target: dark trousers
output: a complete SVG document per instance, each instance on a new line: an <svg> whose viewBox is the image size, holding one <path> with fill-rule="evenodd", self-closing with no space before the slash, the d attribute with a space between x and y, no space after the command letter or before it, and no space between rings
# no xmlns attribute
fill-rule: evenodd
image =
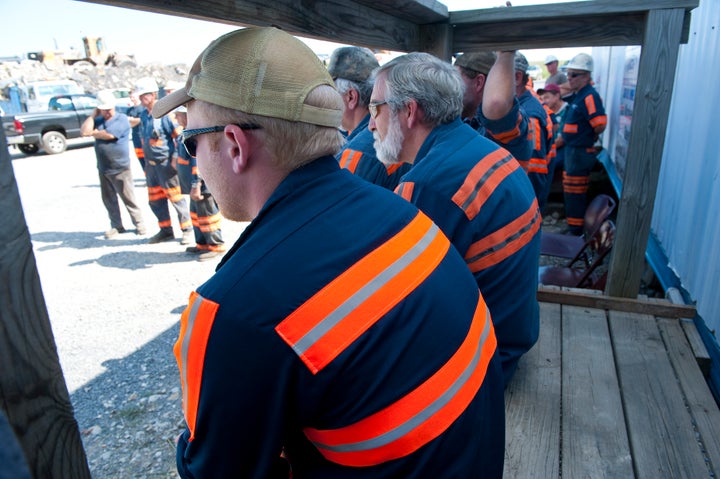
<svg viewBox="0 0 720 479"><path fill-rule="evenodd" d="M180 226L183 231L188 231L192 226L187 201L181 192L176 168L172 167L169 160L154 165L150 162L146 160L146 177L150 207L158 221L158 226L162 229L172 229L171 219L168 202L173 206L177 213Z"/></svg>
<svg viewBox="0 0 720 479"><path fill-rule="evenodd" d="M129 168L115 174L99 173L100 188L103 203L107 211L110 220L111 228L123 229L121 214L119 206L118 197L122 200L130 216L133 223L136 227L143 227L143 220L141 211L137 204L134 193L134 187L132 173Z"/></svg>
<svg viewBox="0 0 720 479"><path fill-rule="evenodd" d="M577 233L582 232L584 221L584 216L586 207L590 173L597 160L594 147L580 147L566 146L564 163L565 171L563 177L563 185L567 224L571 230Z"/></svg>

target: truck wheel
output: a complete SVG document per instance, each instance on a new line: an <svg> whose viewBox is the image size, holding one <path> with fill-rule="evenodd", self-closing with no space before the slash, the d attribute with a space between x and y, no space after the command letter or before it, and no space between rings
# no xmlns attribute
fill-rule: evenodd
<svg viewBox="0 0 720 479"><path fill-rule="evenodd" d="M19 144L18 147L22 153L26 154L27 155L33 155L37 153L40 147L36 144Z"/></svg>
<svg viewBox="0 0 720 479"><path fill-rule="evenodd" d="M65 136L61 133L56 131L47 131L42 137L42 146L46 153L51 154L58 154L63 152L66 148L67 144Z"/></svg>

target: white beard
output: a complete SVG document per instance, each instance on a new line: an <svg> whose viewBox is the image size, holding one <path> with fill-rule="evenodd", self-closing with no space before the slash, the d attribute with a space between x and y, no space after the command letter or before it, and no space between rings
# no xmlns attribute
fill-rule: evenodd
<svg viewBox="0 0 720 479"><path fill-rule="evenodd" d="M386 166L390 166L400 162L399 157L402 147L404 136L400 126L399 117L396 113L390 113L390 123L388 126L386 138L382 141L377 130L373 131L374 142L374 146L378 159Z"/></svg>

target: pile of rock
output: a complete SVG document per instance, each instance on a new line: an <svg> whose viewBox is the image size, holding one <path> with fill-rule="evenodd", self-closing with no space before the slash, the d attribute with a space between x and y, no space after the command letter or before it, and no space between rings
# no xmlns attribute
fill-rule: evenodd
<svg viewBox="0 0 720 479"><path fill-rule="evenodd" d="M78 65L68 65L61 63L44 62L29 60L24 60L20 62L6 62L0 63L0 88L3 94L3 98L7 100L7 87L33 81L70 79L75 81L82 86L87 93L95 94L97 91L108 88L133 88L136 80L143 77L153 77L161 87L172 81L179 81L184 83L189 69L185 64L164 65L157 63L141 65L136 65L131 62L125 62L117 66L102 65L94 66L85 63Z"/></svg>

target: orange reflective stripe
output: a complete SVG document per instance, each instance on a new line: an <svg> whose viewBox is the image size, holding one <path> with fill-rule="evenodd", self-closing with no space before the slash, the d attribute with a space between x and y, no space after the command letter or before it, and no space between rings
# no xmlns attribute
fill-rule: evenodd
<svg viewBox="0 0 720 479"><path fill-rule="evenodd" d="M420 212L411 222L394 236L354 264L315 294L280 323L275 330L315 375L320 371L374 324L386 313L405 298L432 273L445 256L449 248L449 241L428 217Z"/></svg>
<svg viewBox="0 0 720 479"><path fill-rule="evenodd" d="M522 120L522 116L519 112L515 127L511 130L504 132L496 134L491 131L492 130L486 129L492 138L503 144L506 144L520 136L520 130L519 126Z"/></svg>
<svg viewBox="0 0 720 479"><path fill-rule="evenodd" d="M172 226L172 224L171 220L167 219L169 220L159 221L158 220L158 224L159 228L168 228Z"/></svg>
<svg viewBox="0 0 720 479"><path fill-rule="evenodd" d="M451 200L464 211L468 219L472 220L478 213L483 205L503 179L519 168L519 164L508 151L502 148L498 149L485 156L481 161L476 164L465 179L463 184L453 196Z"/></svg>
<svg viewBox="0 0 720 479"><path fill-rule="evenodd" d="M596 113L596 106L595 104L593 95L588 95L584 98L584 102L589 116L591 116Z"/></svg>
<svg viewBox="0 0 720 479"><path fill-rule="evenodd" d="M179 126L175 128L174 128L171 135L173 139L177 138L182 133L183 129L183 128Z"/></svg>
<svg viewBox="0 0 720 479"><path fill-rule="evenodd" d="M475 314L467 336L453 356L434 374L412 391L391 405L351 425L332 430L304 429L305 434L326 459L343 465L359 467L376 465L411 454L444 433L466 409L478 392L484 380L488 365L496 349L496 340L489 312L480 295Z"/></svg>
<svg viewBox="0 0 720 479"><path fill-rule="evenodd" d="M541 217L537 201L534 199L528 210L510 223L472 244L468 249L465 255L465 259L470 269L474 273L496 265L518 251L530 242L541 226Z"/></svg>
<svg viewBox="0 0 720 479"><path fill-rule="evenodd" d="M355 173L358 163L362 156L362 152L357 151L349 149L347 149L342 152L340 163L341 168L348 169L350 172Z"/></svg>
<svg viewBox="0 0 720 479"><path fill-rule="evenodd" d="M181 157L178 157L177 162L181 165L189 165L190 163L190 161Z"/></svg>
<svg viewBox="0 0 720 479"><path fill-rule="evenodd" d="M169 198L171 202L175 203L180 201L183 200L183 197L180 186L175 186L177 187L173 187L165 189L165 195Z"/></svg>
<svg viewBox="0 0 720 479"><path fill-rule="evenodd" d="M166 194L162 187L158 186L148 187L148 193L149 201L155 201L162 200L167 198Z"/></svg>
<svg viewBox="0 0 720 479"><path fill-rule="evenodd" d="M394 192L403 198L410 202L412 201L412 196L414 188L414 182L404 182L399 184L396 188Z"/></svg>
<svg viewBox="0 0 720 479"><path fill-rule="evenodd" d="M391 165L385 165L387 171L388 177L400 168L405 164L403 162L399 162Z"/></svg>
<svg viewBox="0 0 720 479"><path fill-rule="evenodd" d="M584 219L582 218L577 218L569 217L569 215L566 219L567 224L570 226L582 227L584 223Z"/></svg>
<svg viewBox="0 0 720 479"><path fill-rule="evenodd" d="M206 348L210 333L219 305L202 297L196 292L191 292L189 304L181 316L180 334L173 350L180 372L183 397L183 410L186 422L190 431L190 442L194 439L197 411L198 407Z"/></svg>
<svg viewBox="0 0 720 479"><path fill-rule="evenodd" d="M607 123L607 116L605 115L601 115L590 120L590 124L592 127L596 127L600 125L606 125Z"/></svg>
<svg viewBox="0 0 720 479"><path fill-rule="evenodd" d="M577 133L578 129L578 125L576 124L570 124L566 123L563 128L563 132L566 133Z"/></svg>
<svg viewBox="0 0 720 479"><path fill-rule="evenodd" d="M533 133L532 140L534 144L533 150L540 151L542 147L542 135L541 126L537 118L530 118L529 120L533 125L532 131Z"/></svg>

